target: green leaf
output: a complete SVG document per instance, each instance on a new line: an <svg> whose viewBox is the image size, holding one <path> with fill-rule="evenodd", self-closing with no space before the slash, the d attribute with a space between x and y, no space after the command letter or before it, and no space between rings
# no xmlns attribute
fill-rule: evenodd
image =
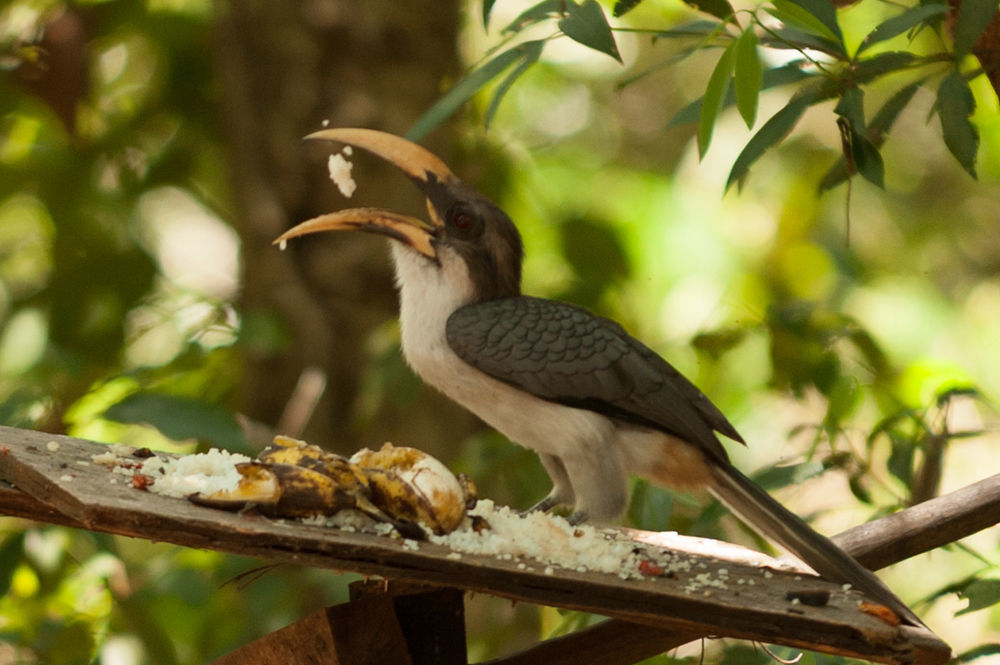
<svg viewBox="0 0 1000 665"><path fill-rule="evenodd" d="M416 142L439 125L450 116L463 104L471 98L490 81L510 66L524 57L526 46L522 44L501 53L479 68L470 73L449 90L422 115L411 128L405 137Z"/></svg>
<svg viewBox="0 0 1000 665"><path fill-rule="evenodd" d="M485 126L489 127L502 99L516 80L539 59L545 44L545 40L535 40L521 45L524 51L522 59L508 74L504 80L497 87L486 110L484 122Z"/></svg>
<svg viewBox="0 0 1000 665"><path fill-rule="evenodd" d="M970 53L975 45L979 37L996 14L998 10L998 0L962 0L959 6L953 33L956 61Z"/></svg>
<svg viewBox="0 0 1000 665"><path fill-rule="evenodd" d="M0 596L5 596L9 590L12 582L13 574L19 564L24 558L24 544L25 536L24 532L7 534L0 546Z"/></svg>
<svg viewBox="0 0 1000 665"><path fill-rule="evenodd" d="M633 9L640 4L643 0L616 0L613 10L613 15L616 17L620 17Z"/></svg>
<svg viewBox="0 0 1000 665"><path fill-rule="evenodd" d="M704 19L699 19L678 25L666 30L661 31L654 35L654 39L661 38L686 37L696 36L699 37L705 37L723 31L724 22Z"/></svg>
<svg viewBox="0 0 1000 665"><path fill-rule="evenodd" d="M918 60L915 54L902 51L891 51L878 54L870 58L859 61L855 66L853 79L856 84L867 83L883 75L905 69Z"/></svg>
<svg viewBox="0 0 1000 665"><path fill-rule="evenodd" d="M694 7L700 11L707 13L723 20L726 20L733 16L735 12L728 0L685 0L686 3Z"/></svg>
<svg viewBox="0 0 1000 665"><path fill-rule="evenodd" d="M952 662L960 664L970 663L980 658L996 655L1000 655L1000 643L987 643L972 648L954 657Z"/></svg>
<svg viewBox="0 0 1000 665"><path fill-rule="evenodd" d="M764 71L763 76L762 90L797 82L817 76L804 71L794 62ZM669 128L696 121L700 116L700 111L702 104L702 99L700 98L683 107L668 123ZM723 108L727 108L736 102L735 94L730 88L723 103Z"/></svg>
<svg viewBox="0 0 1000 665"><path fill-rule="evenodd" d="M565 0L543 0L520 14L501 31L505 34L515 33L524 29L529 26L555 16L561 15L562 9L565 4Z"/></svg>
<svg viewBox="0 0 1000 665"><path fill-rule="evenodd" d="M878 148L864 135L852 130L851 150L857 171L867 180L880 188L884 189L884 163Z"/></svg>
<svg viewBox="0 0 1000 665"><path fill-rule="evenodd" d="M923 5L919 5L908 9L901 14L885 20L869 33L858 47L857 54L878 43L892 38L907 31L931 18L945 14L950 10L948 4L930 3Z"/></svg>
<svg viewBox="0 0 1000 665"><path fill-rule="evenodd" d="M979 579L974 581L965 588L961 595L969 600L969 606L956 612L955 616L959 616L995 605L1000 602L1000 579Z"/></svg>
<svg viewBox="0 0 1000 665"><path fill-rule="evenodd" d="M857 132L863 132L865 128L865 123L863 107L863 93L861 89L857 87L851 87L844 92L834 109L835 114L845 118L849 123L852 129Z"/></svg>
<svg viewBox="0 0 1000 665"><path fill-rule="evenodd" d="M793 128L807 108L815 102L817 95L813 92L808 92L796 96L783 108L774 115L757 131L744 148L733 165L725 186L727 191L734 183L743 181L752 165L770 148L783 140Z"/></svg>
<svg viewBox="0 0 1000 665"><path fill-rule="evenodd" d="M103 414L105 418L118 422L150 425L169 438L176 440L196 439L230 450L245 450L247 446L243 433L230 411L193 399L174 395L151 393L138 393L129 396L108 408Z"/></svg>
<svg viewBox="0 0 1000 665"><path fill-rule="evenodd" d="M484 29L487 29L488 27L490 15L496 0L483 0L482 5L482 20Z"/></svg>
<svg viewBox="0 0 1000 665"><path fill-rule="evenodd" d="M723 52L710 77L702 101L697 141L700 157L704 156L710 144L716 118L722 106L724 96L730 85L733 68L736 42L732 42Z"/></svg>
<svg viewBox="0 0 1000 665"><path fill-rule="evenodd" d="M810 479L821 475L824 470L823 464L815 460L796 464L770 467L753 474L752 478L756 484L769 491L777 490L792 485L800 484Z"/></svg>
<svg viewBox="0 0 1000 665"><path fill-rule="evenodd" d="M747 336L747 328L737 327L739 328L726 328L710 332L698 333L691 341L692 347L698 351L707 354L712 358L717 360L724 354L739 345Z"/></svg>
<svg viewBox="0 0 1000 665"><path fill-rule="evenodd" d="M827 38L838 44L843 52L843 40L833 3L828 0L773 0L774 10L773 15L784 22L816 35Z"/></svg>
<svg viewBox="0 0 1000 665"><path fill-rule="evenodd" d="M786 26L771 31L761 36L761 43L768 47L778 49L790 49L794 50L809 49L816 50L840 58L845 58L843 47L833 40Z"/></svg>
<svg viewBox="0 0 1000 665"><path fill-rule="evenodd" d="M566 35L578 43L608 55L622 62L612 31L603 10L597 0L583 0L580 4L567 0L565 4L566 15L558 21L558 28Z"/></svg>
<svg viewBox="0 0 1000 665"><path fill-rule="evenodd" d="M913 481L913 463L916 447L914 441L908 437L890 433L891 451L886 463L888 471L906 486L910 486Z"/></svg>
<svg viewBox="0 0 1000 665"><path fill-rule="evenodd" d="M737 108L748 128L752 127L755 121L758 107L758 101L763 81L763 71L757 48L758 41L755 32L749 27L738 38L735 46L734 85Z"/></svg>
<svg viewBox="0 0 1000 665"><path fill-rule="evenodd" d="M941 123L945 143L961 165L972 177L976 178L975 162L979 144L979 135L977 129L970 119L975 107L975 100L966 80L957 69L953 69L943 79L938 89L936 106Z"/></svg>

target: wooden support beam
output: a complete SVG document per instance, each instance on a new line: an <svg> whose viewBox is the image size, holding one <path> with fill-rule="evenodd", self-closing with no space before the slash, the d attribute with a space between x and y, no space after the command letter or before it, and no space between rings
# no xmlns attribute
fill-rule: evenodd
<svg viewBox="0 0 1000 665"><path fill-rule="evenodd" d="M259 639L214 661L211 665L415 665L409 654L404 634L395 614L392 598L386 595L370 595L350 602L320 610L292 624Z"/></svg>

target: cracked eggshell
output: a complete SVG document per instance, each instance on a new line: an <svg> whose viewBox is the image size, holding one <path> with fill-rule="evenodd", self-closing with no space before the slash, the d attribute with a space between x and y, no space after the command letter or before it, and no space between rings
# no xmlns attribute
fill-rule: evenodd
<svg viewBox="0 0 1000 665"><path fill-rule="evenodd" d="M464 517L467 503L466 487L443 463L420 450L386 443L377 451L362 448L350 460L362 468L370 483L374 502L383 510L400 519L419 521L439 534L448 533L458 527Z"/></svg>

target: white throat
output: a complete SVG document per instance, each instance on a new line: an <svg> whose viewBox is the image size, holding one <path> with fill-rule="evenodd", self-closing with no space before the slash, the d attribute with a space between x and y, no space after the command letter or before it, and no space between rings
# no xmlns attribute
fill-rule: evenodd
<svg viewBox="0 0 1000 665"><path fill-rule="evenodd" d="M400 297L401 345L405 359L425 381L458 401L451 370L459 363L465 365L449 348L445 334L445 327L450 314L472 300L472 285L464 261L454 254L446 251L439 254L440 266L409 248L393 241L391 245Z"/></svg>

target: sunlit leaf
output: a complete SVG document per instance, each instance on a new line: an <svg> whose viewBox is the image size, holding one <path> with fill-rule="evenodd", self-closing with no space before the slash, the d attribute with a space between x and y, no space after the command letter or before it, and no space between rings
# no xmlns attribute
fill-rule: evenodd
<svg viewBox="0 0 1000 665"><path fill-rule="evenodd" d="M732 76L736 42L732 42L723 52L709 79L702 102L697 140L699 151L699 156L704 156L708 149L718 113L721 109L724 96L730 85Z"/></svg>
<svg viewBox="0 0 1000 665"><path fill-rule="evenodd" d="M633 9L640 4L643 0L616 0L613 10L613 15L616 17L620 17Z"/></svg>
<svg viewBox="0 0 1000 665"><path fill-rule="evenodd" d="M734 85L737 108L748 128L753 126L757 112L759 95L763 80L763 71L757 48L758 41L755 32L749 28L740 35L735 44Z"/></svg>
<svg viewBox="0 0 1000 665"><path fill-rule="evenodd" d="M699 10L724 20L732 17L735 12L728 0L685 0L685 2Z"/></svg>
<svg viewBox="0 0 1000 665"><path fill-rule="evenodd" d="M939 16L948 12L950 7L946 4L930 3L929 4L919 5L908 9L901 14L890 18L880 24L868 34L859 46L857 52L859 54L868 48L880 42L885 41L905 32L933 17Z"/></svg>
<svg viewBox="0 0 1000 665"><path fill-rule="evenodd" d="M806 72L794 63L770 69L763 72L761 89L764 90L783 85L799 82L817 75ZM682 109L670 120L667 127L672 127L693 122L699 119L703 99L699 98ZM727 108L736 103L735 93L730 88L723 102L723 108Z"/></svg>
<svg viewBox="0 0 1000 665"><path fill-rule="evenodd" d="M501 53L462 79L436 102L419 118L406 135L408 139L415 141L420 139L443 122L490 81L524 56L526 50L532 48L522 44Z"/></svg>
<svg viewBox="0 0 1000 665"><path fill-rule="evenodd" d="M855 409L860 400L861 394L856 377L848 375L842 375L835 378L825 393L828 401L826 418L832 422L839 423L845 420Z"/></svg>
<svg viewBox="0 0 1000 665"><path fill-rule="evenodd" d="M495 90L485 113L484 120L485 127L489 127L502 99L516 80L539 59L545 44L544 39L523 43L523 56L521 60L508 74Z"/></svg>
<svg viewBox="0 0 1000 665"><path fill-rule="evenodd" d="M580 4L567 0L565 3L566 15L558 21L559 29L566 35L578 43L608 55L621 62L622 60L609 24L601 6L596 0L583 0Z"/></svg>
<svg viewBox="0 0 1000 665"><path fill-rule="evenodd" d="M788 104L774 115L757 131L744 148L733 165L726 183L727 190L735 183L743 181L752 165L770 148L782 141L794 127L805 111L816 99L814 94L800 94L792 99Z"/></svg>
<svg viewBox="0 0 1000 665"><path fill-rule="evenodd" d="M843 48L843 40L833 3L828 0L773 0L774 10L773 15L781 21L795 26L808 32L832 40Z"/></svg>
<svg viewBox="0 0 1000 665"><path fill-rule="evenodd" d="M979 132L970 119L975 107L974 98L966 80L957 69L953 69L943 79L938 89L936 106L941 123L945 144L965 170L974 178L976 177L975 162L979 144Z"/></svg>
<svg viewBox="0 0 1000 665"><path fill-rule="evenodd" d="M965 588L961 595L969 601L968 606L956 612L955 616L959 616L993 606L1000 603L1000 579L979 579L974 581Z"/></svg>
<svg viewBox="0 0 1000 665"><path fill-rule="evenodd" d="M108 408L104 413L105 418L118 422L151 425L168 438L176 440L197 439L228 450L243 450L247 445L241 429L232 413L224 409L193 399L174 395L151 393L137 393L129 396Z"/></svg>
<svg viewBox="0 0 1000 665"><path fill-rule="evenodd" d="M972 51L979 37L996 14L998 10L998 0L963 0L958 6L958 13L953 31L955 55L957 59L963 57Z"/></svg>

